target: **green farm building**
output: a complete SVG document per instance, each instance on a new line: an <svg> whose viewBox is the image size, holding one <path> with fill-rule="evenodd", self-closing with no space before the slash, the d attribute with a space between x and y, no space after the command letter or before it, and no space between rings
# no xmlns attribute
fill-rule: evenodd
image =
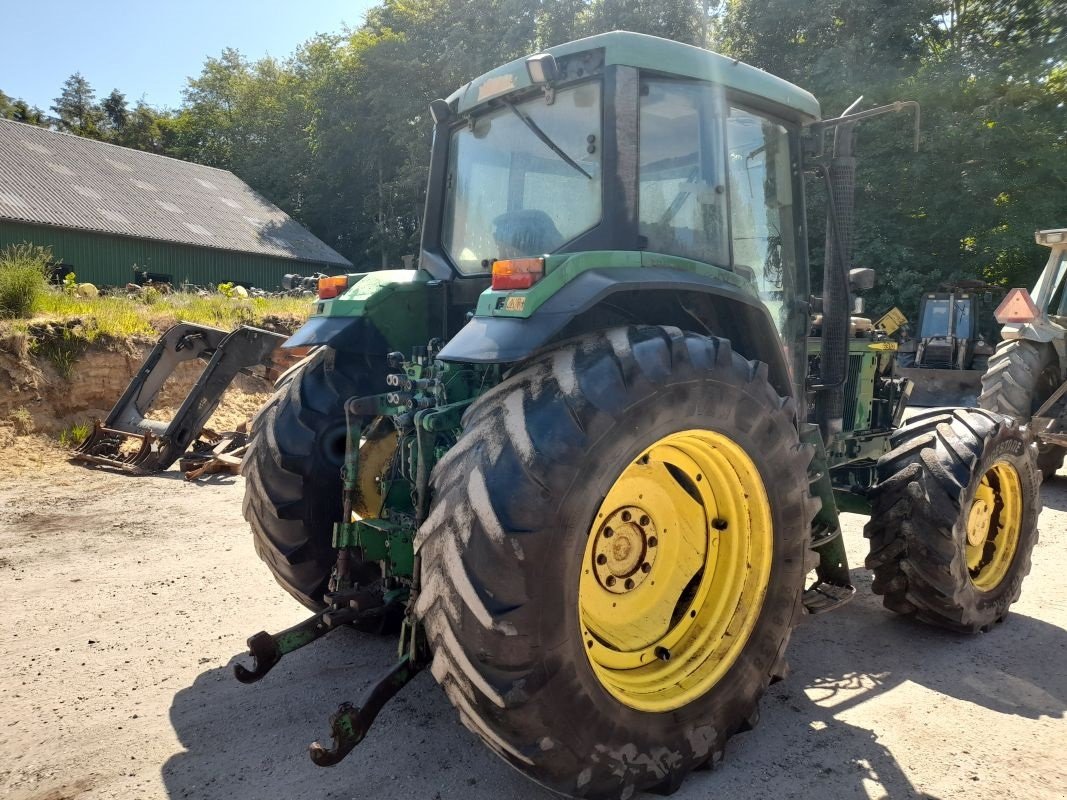
<svg viewBox="0 0 1067 800"><path fill-rule="evenodd" d="M349 272L352 264L230 172L7 120L0 120L0 248L24 242L51 247L55 261L75 272L80 282L121 286L146 276L176 284L205 285L232 282L271 290L278 287L284 273Z"/></svg>

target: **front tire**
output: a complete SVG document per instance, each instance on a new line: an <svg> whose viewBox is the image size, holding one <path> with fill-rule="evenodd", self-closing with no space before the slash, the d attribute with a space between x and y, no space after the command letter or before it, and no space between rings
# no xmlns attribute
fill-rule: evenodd
<svg viewBox="0 0 1067 800"><path fill-rule="evenodd" d="M421 561L421 588L416 607L434 654L432 671L468 727L508 763L554 791L591 798L627 797L643 789L673 790L690 770L719 761L727 738L755 723L758 701L772 678L785 674L784 652L793 627L803 614L801 596L809 562L810 523L819 505L809 494L807 471L813 450L798 441L795 405L770 387L765 366L734 355L728 342L664 328L630 327L587 336L542 356L477 400L464 417L464 434L433 471L434 502L415 544ZM705 547L702 565L686 584L676 573L681 541ZM624 605L628 593L650 597L648 617L658 617L661 627L649 630L638 608ZM718 584L724 594L701 592L719 577L719 565L740 580ZM718 617L706 615L711 596L732 598ZM684 649L704 629L714 646ZM672 654L655 636L680 636ZM664 504L649 499L660 489L675 499ZM670 592L652 587L657 580L676 583ZM622 483L636 496L617 499ZM606 541L611 524L626 530ZM612 626L612 597L620 619ZM666 555L653 563L653 547Z"/></svg>
<svg viewBox="0 0 1067 800"><path fill-rule="evenodd" d="M1039 475L1027 440L1014 421L978 409L935 409L916 416L892 436L893 450L878 460L878 482L871 495L872 511L864 532L871 544L866 566L874 571L873 592L882 595L885 608L942 627L969 633L985 631L1005 617L1011 604L1019 598L1023 580L1031 568L1030 555L1038 537Z"/></svg>

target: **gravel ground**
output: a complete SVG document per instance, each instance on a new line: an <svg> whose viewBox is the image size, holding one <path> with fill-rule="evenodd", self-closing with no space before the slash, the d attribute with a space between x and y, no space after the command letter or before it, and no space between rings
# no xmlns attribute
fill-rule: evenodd
<svg viewBox="0 0 1067 800"><path fill-rule="evenodd" d="M231 677L232 664L251 632L283 628L303 618L304 610L279 589L256 557L240 509L242 480L232 477L188 485L176 471L141 479L68 466L58 458L41 474L0 478L0 796L9 800L67 800L71 798L215 798L257 800L264 798L548 798L547 794L510 770L462 727L429 674L423 674L384 710L366 741L339 767L318 770L306 758L306 743L328 734L327 717L341 700L352 699L392 660L394 643L343 630L288 657L260 685L242 686ZM1067 477L1047 483L1034 569L1008 622L980 638L954 636L893 617L870 595L870 573L854 569L859 596L843 610L806 621L793 638L790 678L770 688L758 728L731 741L722 769L690 776L676 797L831 798L1054 798L1067 796L1067 669L1067 594ZM845 516L852 563L863 560L862 518Z"/></svg>

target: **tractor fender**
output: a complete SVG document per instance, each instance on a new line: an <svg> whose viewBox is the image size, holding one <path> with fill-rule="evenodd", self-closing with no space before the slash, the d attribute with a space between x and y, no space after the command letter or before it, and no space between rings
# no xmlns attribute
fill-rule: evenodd
<svg viewBox="0 0 1067 800"><path fill-rule="evenodd" d="M429 280L429 274L415 270L382 270L377 272L349 275L349 285L339 297L315 301L315 314L284 343L285 348L327 346L337 351L383 356L392 351L410 352L413 346L425 344L440 325L438 318L440 305L439 294L442 282Z"/></svg>
<svg viewBox="0 0 1067 800"><path fill-rule="evenodd" d="M500 364L522 362L554 342L620 324L635 323L669 325L730 339L735 350L747 358L767 363L772 384L783 395L794 395L783 346L768 310L755 295L710 277L671 268L655 267L589 269L568 282L529 316L474 316L444 347L437 357L445 361Z"/></svg>
<svg viewBox="0 0 1067 800"><path fill-rule="evenodd" d="M1064 329L1047 318L1043 316L1030 323L1009 323L1002 326L1001 334L1002 340L1027 340L1039 344L1049 345L1053 347L1061 364L1067 363L1067 340Z"/></svg>
<svg viewBox="0 0 1067 800"><path fill-rule="evenodd" d="M287 349L302 347L321 346L328 346L336 350L384 354L389 351L389 344L373 322L366 317L321 316L312 317L281 345Z"/></svg>
<svg viewBox="0 0 1067 800"><path fill-rule="evenodd" d="M1044 319L1039 318L1033 322L1027 323L1009 323L1004 325L1001 332L1002 338L1006 340L1024 339L1040 343L1046 343L1063 337L1063 330Z"/></svg>

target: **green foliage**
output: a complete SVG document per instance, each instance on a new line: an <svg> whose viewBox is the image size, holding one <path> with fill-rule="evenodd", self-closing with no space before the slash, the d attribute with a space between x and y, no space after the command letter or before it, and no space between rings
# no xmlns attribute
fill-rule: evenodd
<svg viewBox="0 0 1067 800"><path fill-rule="evenodd" d="M126 126L129 116L129 111L124 94L117 89L115 89L101 102L100 107L106 118L108 125L115 130L121 130Z"/></svg>
<svg viewBox="0 0 1067 800"><path fill-rule="evenodd" d="M39 338L35 338L31 346L32 353L50 363L62 379L70 381L75 365L88 346L90 340L79 334L82 332L69 327L51 327Z"/></svg>
<svg viewBox="0 0 1067 800"><path fill-rule="evenodd" d="M46 124L44 113L39 108L30 106L24 99L13 99L0 90L0 118L7 119L42 126Z"/></svg>
<svg viewBox="0 0 1067 800"><path fill-rule="evenodd" d="M179 110L158 111L140 102L131 109L118 89L98 104L82 75L72 75L56 105L59 127L113 142L231 170L362 269L398 265L402 255L418 252L431 129L426 106L498 64L568 40L620 28L650 33L722 51L805 87L819 98L827 116L839 113L862 93L864 108L906 97L922 102L924 135L920 153L910 152L908 121L897 115L865 124L858 131L857 265L877 267L881 279L869 302L874 310L899 304L913 314L922 290L963 278L979 278L1006 285L1031 284L1044 256L1032 240L1033 229L1066 225L1067 180L1059 166L1067 162L1067 66L1063 54L1063 0L729 0L380 0L357 29L314 37L285 59L250 60L231 48L206 61L200 74L190 80ZM813 187L809 231L816 284L823 234L818 187ZM17 102L0 94L0 116L11 116Z"/></svg>
<svg viewBox="0 0 1067 800"><path fill-rule="evenodd" d="M55 100L51 109L56 115L55 122L59 130L92 138L100 138L105 124L105 114L95 101L95 93L88 81L80 72L76 72L65 81L60 94Z"/></svg>
<svg viewBox="0 0 1067 800"><path fill-rule="evenodd" d="M63 276L63 282L62 287L64 292L68 295L73 295L78 287L77 278L75 272L70 272Z"/></svg>
<svg viewBox="0 0 1067 800"><path fill-rule="evenodd" d="M31 314L39 297L47 291L47 270L53 256L50 249L23 243L9 246L0 251L0 318L26 317Z"/></svg>
<svg viewBox="0 0 1067 800"><path fill-rule="evenodd" d="M909 121L891 116L858 128L857 219L856 264L879 270L879 287L870 294L870 308L879 310L898 305L913 316L922 292L959 279L978 278L1004 285L1031 285L1048 253L1032 242L1035 228L1063 226L1067 197L1067 180L1056 167L1067 160L1067 129L1062 118L1067 96L1062 80L1062 5L1048 0L907 0L889 5L879 0L819 0L801 5L787 0L734 0L723 23L724 46L729 53L808 88L820 98L827 117L841 112L855 97L863 93L865 108L897 99L916 99L922 104L924 133L919 154L910 152ZM821 257L823 230L816 201L809 202L817 222L808 226L816 268Z"/></svg>
<svg viewBox="0 0 1067 800"><path fill-rule="evenodd" d="M59 441L62 446L73 449L79 447L88 437L93 429L89 423L74 423L63 429L59 434Z"/></svg>

